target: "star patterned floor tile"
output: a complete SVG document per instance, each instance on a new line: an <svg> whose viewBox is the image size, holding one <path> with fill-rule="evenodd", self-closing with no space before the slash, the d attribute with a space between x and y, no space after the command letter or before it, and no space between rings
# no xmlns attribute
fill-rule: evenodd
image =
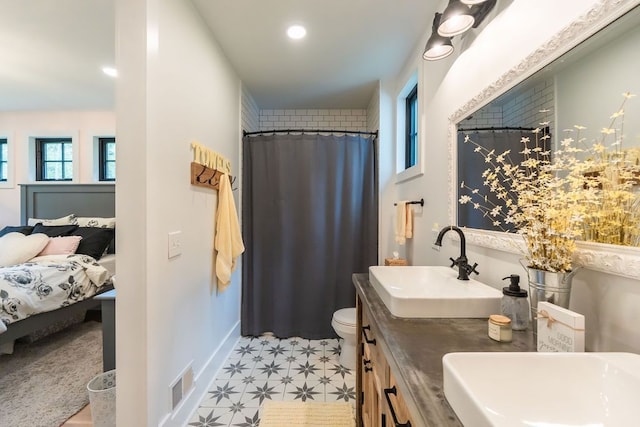
<svg viewBox="0 0 640 427"><path fill-rule="evenodd" d="M258 427L260 419L260 408L248 408L243 411L235 414L234 415L229 425L229 426L234 427Z"/></svg>
<svg viewBox="0 0 640 427"><path fill-rule="evenodd" d="M246 384L239 380L217 379L210 388L204 401L199 405L205 407L227 407L243 393L246 386Z"/></svg>
<svg viewBox="0 0 640 427"><path fill-rule="evenodd" d="M266 400L317 401L315 402L338 401L355 403L355 371L343 367L339 364L340 340L332 338L317 340L310 340L299 337L280 339L270 335L258 337L241 337L221 369L195 414L190 418L188 426L201 427L225 426L232 427L255 427L259 425L261 406Z"/></svg>
<svg viewBox="0 0 640 427"><path fill-rule="evenodd" d="M220 372L217 377L219 379L239 379L246 375L250 374L253 368L253 363L248 363L243 359L230 359L225 365Z"/></svg>
<svg viewBox="0 0 640 427"><path fill-rule="evenodd" d="M235 414L226 408L206 408L200 407L188 422L187 426L192 427L211 427L228 426Z"/></svg>
<svg viewBox="0 0 640 427"><path fill-rule="evenodd" d="M244 397L245 395L244 401L247 407L260 407L264 401L267 400L281 401L285 399L285 391L286 385L278 381L261 381L251 385L245 390Z"/></svg>
<svg viewBox="0 0 640 427"><path fill-rule="evenodd" d="M303 382L295 381L285 387L285 400L296 400L305 402L308 401L325 401L325 385L324 385L317 381Z"/></svg>
<svg viewBox="0 0 640 427"><path fill-rule="evenodd" d="M345 382L342 386L338 386L335 384L333 384L326 386L326 401L334 401L355 402L355 384L349 384Z"/></svg>

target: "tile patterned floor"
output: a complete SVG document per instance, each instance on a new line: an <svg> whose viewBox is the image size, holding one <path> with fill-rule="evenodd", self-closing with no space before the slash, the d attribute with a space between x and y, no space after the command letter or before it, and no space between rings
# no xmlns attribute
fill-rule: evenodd
<svg viewBox="0 0 640 427"><path fill-rule="evenodd" d="M338 339L308 340L299 338L279 339L268 336L254 338L245 337L241 338L215 380L196 413L190 420L188 425L196 427L232 426L243 427L258 427L260 418L261 404L267 399L276 400L321 401L346 401L355 405L355 372L341 366L338 362L340 348Z"/></svg>

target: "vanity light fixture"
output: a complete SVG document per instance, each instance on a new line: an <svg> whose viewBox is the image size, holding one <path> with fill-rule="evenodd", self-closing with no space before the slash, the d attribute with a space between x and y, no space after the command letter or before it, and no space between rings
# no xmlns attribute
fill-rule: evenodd
<svg viewBox="0 0 640 427"><path fill-rule="evenodd" d="M469 29L474 25L475 19L472 13L472 7L463 3L459 0L450 0L448 5L442 14L438 28L438 34L444 37L452 37L463 33Z"/></svg>
<svg viewBox="0 0 640 427"><path fill-rule="evenodd" d="M496 6L497 0L449 0L449 4L442 14L438 13L435 14L432 26L432 33L426 44L423 54L424 60L437 60L442 59L450 55L453 51L452 38L456 35L463 33L470 28L478 28L492 9ZM456 24L459 24L456 29Z"/></svg>
<svg viewBox="0 0 640 427"><path fill-rule="evenodd" d="M438 34L437 30L441 19L442 14L436 13L434 16L432 27L432 33L426 44L423 54L423 58L426 60L437 60L442 59L450 55L453 51L453 45L450 37L444 37Z"/></svg>

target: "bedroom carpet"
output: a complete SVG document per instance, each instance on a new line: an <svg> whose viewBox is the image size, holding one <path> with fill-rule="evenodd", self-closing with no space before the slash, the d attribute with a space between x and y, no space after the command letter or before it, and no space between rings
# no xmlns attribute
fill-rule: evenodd
<svg viewBox="0 0 640 427"><path fill-rule="evenodd" d="M89 402L86 385L93 377L102 371L102 340L101 323L89 321L71 327L30 344L16 343L13 355L0 355L0 426L25 427L56 427L83 408Z"/></svg>

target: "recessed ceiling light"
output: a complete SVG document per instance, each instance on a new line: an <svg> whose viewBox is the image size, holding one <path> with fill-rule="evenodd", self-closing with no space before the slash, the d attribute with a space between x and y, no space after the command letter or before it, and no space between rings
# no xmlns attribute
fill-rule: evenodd
<svg viewBox="0 0 640 427"><path fill-rule="evenodd" d="M294 39L300 39L306 36L306 30L303 26L299 25L291 25L287 30L287 34L289 38Z"/></svg>
<svg viewBox="0 0 640 427"><path fill-rule="evenodd" d="M118 73L116 68L112 67L106 67L106 66L102 68L103 73L111 77L117 77Z"/></svg>

